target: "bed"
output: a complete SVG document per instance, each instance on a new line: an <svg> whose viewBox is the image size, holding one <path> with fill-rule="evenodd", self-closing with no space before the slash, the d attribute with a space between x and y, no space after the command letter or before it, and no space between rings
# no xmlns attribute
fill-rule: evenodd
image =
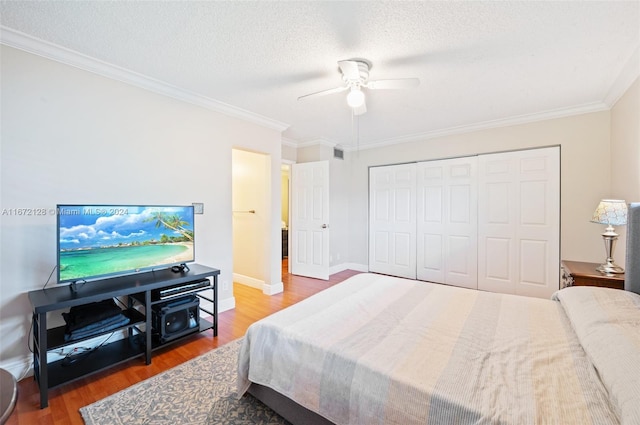
<svg viewBox="0 0 640 425"><path fill-rule="evenodd" d="M252 393L293 424L581 424L640 424L640 295L629 291L590 287L570 287L557 292L552 300L484 292L364 272L249 326L239 355L238 372L238 394Z"/></svg>

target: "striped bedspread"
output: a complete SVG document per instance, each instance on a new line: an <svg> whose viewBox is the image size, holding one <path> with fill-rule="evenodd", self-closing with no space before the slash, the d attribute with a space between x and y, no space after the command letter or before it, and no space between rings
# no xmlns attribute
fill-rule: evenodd
<svg viewBox="0 0 640 425"><path fill-rule="evenodd" d="M624 415L609 396L610 389L602 382L589 354L584 349L563 306L567 302L490 293L372 274L360 274L252 325L248 330L239 356L238 375L238 394L243 395L252 381L269 387L337 424L581 424L618 424ZM564 294L578 288L568 288L559 292ZM590 289L616 292L624 292L599 288Z"/></svg>

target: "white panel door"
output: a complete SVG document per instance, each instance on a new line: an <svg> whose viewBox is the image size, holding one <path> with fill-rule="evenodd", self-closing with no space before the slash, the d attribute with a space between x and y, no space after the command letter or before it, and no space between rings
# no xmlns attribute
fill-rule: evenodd
<svg viewBox="0 0 640 425"><path fill-rule="evenodd" d="M417 183L416 188L417 212L417 279L477 289L477 156L451 159L421 162L417 164Z"/></svg>
<svg viewBox="0 0 640 425"><path fill-rule="evenodd" d="M289 257L292 275L293 274L328 280L329 274L329 161L319 161L306 163L292 164L291 171L291 221L290 232L292 247Z"/></svg>
<svg viewBox="0 0 640 425"><path fill-rule="evenodd" d="M416 163L391 166L377 167L370 168L369 182L370 186L370 204L369 213L370 217L369 236L369 271L414 279L416 279L416 224L415 177Z"/></svg>
<svg viewBox="0 0 640 425"><path fill-rule="evenodd" d="M549 298L553 292L559 289L560 265L560 234L559 230L560 214L560 152L558 147L544 148L479 156L479 247L478 288L482 290Z"/></svg>

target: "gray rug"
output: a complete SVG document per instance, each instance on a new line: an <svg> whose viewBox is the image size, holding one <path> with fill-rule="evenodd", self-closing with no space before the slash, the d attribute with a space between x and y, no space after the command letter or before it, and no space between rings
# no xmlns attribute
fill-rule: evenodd
<svg viewBox="0 0 640 425"><path fill-rule="evenodd" d="M160 425L204 424L212 425L289 424L284 419L250 395L245 395L238 401L236 394L237 357L242 338L225 345L92 404L81 408L80 412L87 425L147 424Z"/></svg>

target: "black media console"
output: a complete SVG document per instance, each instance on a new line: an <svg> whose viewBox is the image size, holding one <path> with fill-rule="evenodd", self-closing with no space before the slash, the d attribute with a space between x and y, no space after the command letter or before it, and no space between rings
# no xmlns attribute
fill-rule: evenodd
<svg viewBox="0 0 640 425"><path fill-rule="evenodd" d="M189 335L211 329L215 338L218 332L218 315L217 298L219 270L201 265L190 264L189 269L178 273L165 269L93 281L80 285L72 292L68 286L61 286L40 290L30 291L28 295L33 311L33 348L34 376L38 383L40 391L40 407L48 407L48 390L131 359L144 356L145 364L150 364L152 351ZM65 341L65 325L47 329L47 314L56 311L64 311L72 307L127 296L126 307L122 313L130 319L129 323L114 330L105 331L71 341ZM93 351L51 362L47 362L47 353L102 335L107 336L116 331L126 331L126 336L120 340L109 341ZM200 298L213 304L213 311L207 310L199 305ZM185 314L191 326L180 326ZM206 297L210 289L213 294L212 298ZM200 316L201 311L209 315L205 318ZM162 329L157 329L159 321L163 323Z"/></svg>

